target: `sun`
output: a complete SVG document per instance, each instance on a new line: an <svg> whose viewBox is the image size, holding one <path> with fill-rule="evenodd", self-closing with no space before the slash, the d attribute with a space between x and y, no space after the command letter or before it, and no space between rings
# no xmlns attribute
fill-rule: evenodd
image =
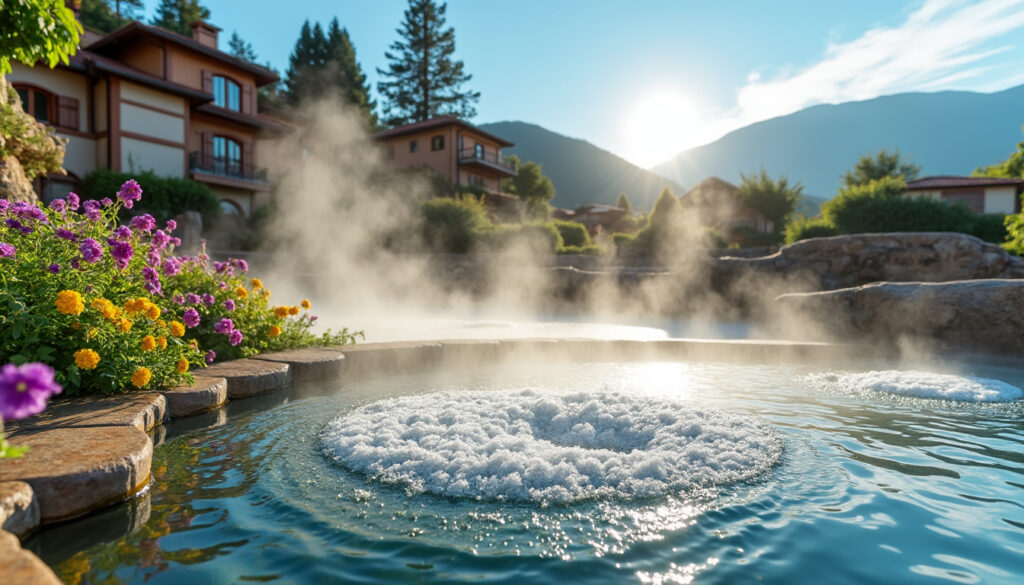
<svg viewBox="0 0 1024 585"><path fill-rule="evenodd" d="M661 89L651 91L635 102L625 118L625 148L626 158L645 169L665 161L694 143L694 139L701 122L696 108L686 94L676 89Z"/></svg>

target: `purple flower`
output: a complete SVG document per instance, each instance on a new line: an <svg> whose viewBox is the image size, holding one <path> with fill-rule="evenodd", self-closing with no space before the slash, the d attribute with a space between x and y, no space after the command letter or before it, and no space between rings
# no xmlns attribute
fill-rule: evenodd
<svg viewBox="0 0 1024 585"><path fill-rule="evenodd" d="M0 242L0 258L4 257L8 257L15 256L16 252L16 248L12 245L7 243Z"/></svg>
<svg viewBox="0 0 1024 585"><path fill-rule="evenodd" d="M215 303L215 298L207 292L202 295L202 300L205 305L209 306L213 306Z"/></svg>
<svg viewBox="0 0 1024 585"><path fill-rule="evenodd" d="M156 226L156 222L154 218L151 214L142 214L144 215L132 217L130 221L132 227L141 232L150 233Z"/></svg>
<svg viewBox="0 0 1024 585"><path fill-rule="evenodd" d="M229 262L214 262L214 268L217 273L226 273L233 276L233 268Z"/></svg>
<svg viewBox="0 0 1024 585"><path fill-rule="evenodd" d="M154 268L146 266L142 270L142 275L145 280L150 281L155 281L159 280L159 276L157 272Z"/></svg>
<svg viewBox="0 0 1024 585"><path fill-rule="evenodd" d="M152 246L157 250L162 250L171 242L171 237L162 230L157 230L152 237Z"/></svg>
<svg viewBox="0 0 1024 585"><path fill-rule="evenodd" d="M61 269L59 264L55 263L48 265L48 271L53 274L57 274L59 273Z"/></svg>
<svg viewBox="0 0 1024 585"><path fill-rule="evenodd" d="M45 410L47 400L51 395L60 393L63 389L54 379L55 373L52 368L42 363L35 362L17 366L9 363L0 368L0 419L21 419Z"/></svg>
<svg viewBox="0 0 1024 585"><path fill-rule="evenodd" d="M86 262L93 263L98 262L102 256L102 248L98 242L91 238L87 238L80 244L80 249L83 258Z"/></svg>
<svg viewBox="0 0 1024 585"><path fill-rule="evenodd" d="M72 192L71 192L66 195L67 208L72 211L79 209L80 199L78 195Z"/></svg>
<svg viewBox="0 0 1024 585"><path fill-rule="evenodd" d="M193 328L199 325L200 321L200 316L198 312L193 308L189 308L184 311L183 316L183 321L186 326L190 328Z"/></svg>
<svg viewBox="0 0 1024 585"><path fill-rule="evenodd" d="M213 363L216 357L216 352L212 350L209 350L205 355L204 357L205 361L208 365Z"/></svg>
<svg viewBox="0 0 1024 585"><path fill-rule="evenodd" d="M163 274L166 276L174 276L180 273L181 269L181 264L177 259L173 258L168 258L163 261Z"/></svg>
<svg viewBox="0 0 1024 585"><path fill-rule="evenodd" d="M201 297L194 293L188 293L187 297L187 302L190 304L199 304L201 301Z"/></svg>
<svg viewBox="0 0 1024 585"><path fill-rule="evenodd" d="M144 283L144 288L151 294L155 295L162 296L162 286L159 280L152 280Z"/></svg>
<svg viewBox="0 0 1024 585"><path fill-rule="evenodd" d="M166 222L165 229L168 233L172 232L176 229L177 225L176 221L172 219L171 219Z"/></svg>
<svg viewBox="0 0 1024 585"><path fill-rule="evenodd" d="M236 330L231 331L229 335L229 341L232 346L236 346L240 344L243 339L243 335L240 330L234 329Z"/></svg>
<svg viewBox="0 0 1024 585"><path fill-rule="evenodd" d="M72 268L77 270L80 269L81 265L78 259L77 258L71 260L70 265Z"/></svg>
<svg viewBox="0 0 1024 585"><path fill-rule="evenodd" d="M234 325L233 321L229 318L223 318L214 326L215 332L227 335L234 331Z"/></svg>
<svg viewBox="0 0 1024 585"><path fill-rule="evenodd" d="M185 301L184 297L182 294L178 293L179 294L175 294L172 298L173 302L174 302L179 305L183 305Z"/></svg>
<svg viewBox="0 0 1024 585"><path fill-rule="evenodd" d="M4 211L8 209L10 202L5 198L0 198L0 211Z"/></svg>
<svg viewBox="0 0 1024 585"><path fill-rule="evenodd" d="M78 236L69 230L62 228L56 228L55 233L59 238L74 242L78 241Z"/></svg>
<svg viewBox="0 0 1024 585"><path fill-rule="evenodd" d="M62 199L56 199L50 202L49 207L53 210L59 213L64 213L66 206L66 201Z"/></svg>
<svg viewBox="0 0 1024 585"><path fill-rule="evenodd" d="M16 219L10 218L3 222L9 227L16 230L23 231L24 227L22 223Z"/></svg>
<svg viewBox="0 0 1024 585"><path fill-rule="evenodd" d="M94 200L87 200L82 204L85 211L85 215L92 221L98 221L101 217L100 203Z"/></svg>
<svg viewBox="0 0 1024 585"><path fill-rule="evenodd" d="M146 255L146 264L152 267L160 266L162 259L159 251L153 249L151 245Z"/></svg>
<svg viewBox="0 0 1024 585"><path fill-rule="evenodd" d="M106 198L100 199L101 203L104 207L108 207L113 204L113 201L108 197L104 197Z"/></svg>
<svg viewBox="0 0 1024 585"><path fill-rule="evenodd" d="M118 199L124 202L124 206L128 209L132 209L134 205L134 202L140 200L142 196L142 190L139 184L134 179L130 179L124 183L117 195Z"/></svg>
<svg viewBox="0 0 1024 585"><path fill-rule="evenodd" d="M113 235L117 240L128 241L131 237L131 231L129 227L122 225L113 230Z"/></svg>
<svg viewBox="0 0 1024 585"><path fill-rule="evenodd" d="M175 247L179 247L183 244L181 239L177 237L173 237L171 240L171 244L175 246Z"/></svg>
<svg viewBox="0 0 1024 585"><path fill-rule="evenodd" d="M121 242L114 240L108 242L110 245L110 253L119 269L123 269L127 267L134 254L134 251L130 243L126 242Z"/></svg>
<svg viewBox="0 0 1024 585"><path fill-rule="evenodd" d="M236 307L234 300L230 299L228 299L223 302L223 305L227 311L234 311Z"/></svg>
<svg viewBox="0 0 1024 585"><path fill-rule="evenodd" d="M244 259L231 259L231 263L235 266L239 268L243 273L248 271L249 267L247 263Z"/></svg>
<svg viewBox="0 0 1024 585"><path fill-rule="evenodd" d="M228 286L226 282L223 281L218 284L218 285L221 290L227 290Z"/></svg>
<svg viewBox="0 0 1024 585"><path fill-rule="evenodd" d="M310 315L309 318L310 325L311 324L315 323L318 318L318 316L316 315Z"/></svg>

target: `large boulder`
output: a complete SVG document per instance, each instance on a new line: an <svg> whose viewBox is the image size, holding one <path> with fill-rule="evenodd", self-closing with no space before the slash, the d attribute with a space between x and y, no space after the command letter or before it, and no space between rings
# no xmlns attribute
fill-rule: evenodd
<svg viewBox="0 0 1024 585"><path fill-rule="evenodd" d="M62 167L67 140L55 135L50 128L38 122L24 111L19 97L4 76L0 75L0 127L4 128L0 135L0 198L16 201L39 202L31 180L36 176L49 173L64 174Z"/></svg>
<svg viewBox="0 0 1024 585"><path fill-rule="evenodd" d="M771 307L777 326L787 326L791 332L796 323L805 331L816 331L845 340L859 340L896 345L904 342L921 343L930 348L946 350L1019 353L1024 344L1024 279L986 279L937 283L879 283L824 292L783 294L776 298Z"/></svg>

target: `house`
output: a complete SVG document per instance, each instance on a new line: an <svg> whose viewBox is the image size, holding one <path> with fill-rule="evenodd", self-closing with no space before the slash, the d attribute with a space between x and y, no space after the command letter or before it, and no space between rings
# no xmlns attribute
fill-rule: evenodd
<svg viewBox="0 0 1024 585"><path fill-rule="evenodd" d="M704 180L681 197L680 201L685 214L696 218L700 224L720 231L728 235L743 227L751 229L759 233L772 233L775 228L774 223L762 214L741 204L737 196L738 187L717 177L711 177Z"/></svg>
<svg viewBox="0 0 1024 585"><path fill-rule="evenodd" d="M504 160L500 148L515 146L511 142L479 129L453 116L439 116L430 119L377 132L373 137L383 148L387 157L399 168L426 167L442 176L456 189L460 187L476 187L490 194L501 194L501 179L514 177L518 174L515 165Z"/></svg>
<svg viewBox="0 0 1024 585"><path fill-rule="evenodd" d="M601 232L611 231L614 226L629 213L623 208L599 204L591 204L578 207L574 210L558 209L553 210L552 218L578 222L586 226L590 235L594 236Z"/></svg>
<svg viewBox="0 0 1024 585"><path fill-rule="evenodd" d="M80 179L97 168L133 173L150 170L161 176L190 178L207 184L220 201L222 211L243 216L268 201L270 184L262 166L262 142L288 130L287 125L257 112L256 88L278 81L277 75L268 69L232 57L218 49L218 28L200 20L191 24L191 38L135 21L106 36L87 31L81 41L82 49L65 64L52 69L15 63L8 79L19 94L27 112L54 129L57 135L68 139L64 164L68 175L40 178L36 187L45 202L77 189Z"/></svg>
<svg viewBox="0 0 1024 585"><path fill-rule="evenodd" d="M1021 194L1024 190L1024 179L1007 178L949 176L933 176L907 182L905 194L911 197L922 197L952 202L962 201L976 214L1012 214L1021 212Z"/></svg>

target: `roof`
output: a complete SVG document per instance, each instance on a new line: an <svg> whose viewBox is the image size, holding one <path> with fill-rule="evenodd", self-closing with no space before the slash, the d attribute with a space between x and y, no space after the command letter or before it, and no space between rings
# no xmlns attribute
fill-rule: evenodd
<svg viewBox="0 0 1024 585"><path fill-rule="evenodd" d="M212 101L214 96L191 87L168 81L132 67L110 58L94 53L89 50L81 50L69 59L68 68L86 73L92 69L115 74L126 79L151 87L188 98L198 103Z"/></svg>
<svg viewBox="0 0 1024 585"><path fill-rule="evenodd" d="M231 110L206 104L202 104L194 108L196 112L200 112L206 114L230 120L246 126L263 129L275 132L285 132L292 127L272 117L261 114L253 115L242 114Z"/></svg>
<svg viewBox="0 0 1024 585"><path fill-rule="evenodd" d="M234 57L217 49L204 45L189 37L158 27L144 24L135 20L127 25L89 45L89 51L100 52L116 47L121 42L143 35L154 36L186 48L248 72L255 76L257 86L265 85L279 80L279 76L270 69Z"/></svg>
<svg viewBox="0 0 1024 585"><path fill-rule="evenodd" d="M939 189L1001 186L1024 186L1024 179L1016 178L978 177L954 176L933 176L906 182L906 191Z"/></svg>
<svg viewBox="0 0 1024 585"><path fill-rule="evenodd" d="M727 190L734 193L738 190L738 187L717 177L711 176L713 177L706 178L685 194L684 197L689 195L695 192L700 193L705 191L722 190Z"/></svg>
<svg viewBox="0 0 1024 585"><path fill-rule="evenodd" d="M426 120L381 131L374 134L373 138L378 140L396 137L409 134L452 125L456 125L494 141L503 147L513 147L514 143L484 131L454 116L445 115L432 118Z"/></svg>

